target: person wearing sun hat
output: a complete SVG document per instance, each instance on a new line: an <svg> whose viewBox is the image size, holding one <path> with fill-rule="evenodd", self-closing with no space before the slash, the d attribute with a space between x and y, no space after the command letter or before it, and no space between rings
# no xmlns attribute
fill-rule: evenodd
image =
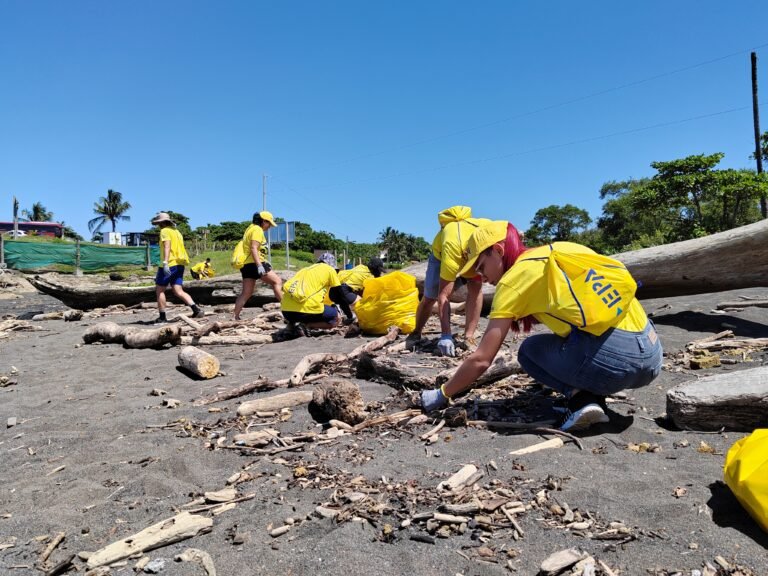
<svg viewBox="0 0 768 576"><path fill-rule="evenodd" d="M157 272L155 280L159 316L155 323L167 323L166 310L167 302L165 292L170 284L173 293L190 307L195 318L204 316L204 312L196 305L191 296L182 289L185 266L189 263L189 258L184 245L183 235L175 228L175 224L167 212L158 212L150 222L160 228L159 244L162 263Z"/></svg>
<svg viewBox="0 0 768 576"><path fill-rule="evenodd" d="M545 265L552 250L567 254L595 254L590 248L571 242L557 242L537 248L526 249L515 227L507 221L494 221L477 229L468 242L466 263L460 273L472 271L496 287L488 325L478 349L466 358L452 378L438 389L427 390L422 393L422 405L426 412L445 407L451 398L469 389L491 364L510 329L529 332L535 320L545 324L552 332L530 335L522 343L518 352L518 359L523 369L539 382L563 394L568 403L560 426L561 430L583 430L592 425L610 421L605 412L605 397L624 389L641 387L649 384L660 372L662 360L662 347L656 331L636 298L632 299L624 316L617 317L616 324L598 336L557 319L559 309L549 305L549 291Z"/></svg>
<svg viewBox="0 0 768 576"><path fill-rule="evenodd" d="M432 312L435 303L437 302L441 328L441 334L437 346L441 356L455 356L455 346L450 321L450 296L457 282L466 283L467 289L464 337L469 344L474 343L474 334L477 327L482 307L482 283L474 274L461 274L460 270L464 264L464 252L468 241L473 231L490 220L472 217L472 209L467 206L454 206L438 212L440 228L433 241L425 275L423 295L417 309L415 327L406 340L406 346L410 351L418 348L421 338L421 333Z"/></svg>
<svg viewBox="0 0 768 576"><path fill-rule="evenodd" d="M282 280L272 269L270 263L266 261L267 255L267 242L265 232L271 227L277 226L272 214L267 211L262 211L253 214L252 223L246 230L243 237L243 244L246 254L246 258L240 271L243 281L240 293L236 301L234 311L234 318L239 321L241 311L254 292L256 281L260 280L271 287L278 302L282 300Z"/></svg>

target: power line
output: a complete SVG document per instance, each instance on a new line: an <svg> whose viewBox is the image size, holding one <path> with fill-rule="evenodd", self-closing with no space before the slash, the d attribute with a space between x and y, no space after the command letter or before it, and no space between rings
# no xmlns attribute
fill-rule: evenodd
<svg viewBox="0 0 768 576"><path fill-rule="evenodd" d="M611 93L651 82L715 63L754 51L760 48L767 47L768 43L764 43L753 48L742 50L670 71L595 92L504 118L405 144L353 157L348 159L293 171L286 175L291 176L325 168L341 166L361 160L386 154L461 135L478 130L495 126L588 100Z"/></svg>
<svg viewBox="0 0 768 576"><path fill-rule="evenodd" d="M355 184L360 184L432 172L447 169L467 166L557 149L645 131L672 126L719 116L749 109L751 106L742 106L712 113L630 129L562 143L488 157L440 165L434 167L402 172L359 180L353 180L340 183L307 188L313 190L319 190Z"/></svg>

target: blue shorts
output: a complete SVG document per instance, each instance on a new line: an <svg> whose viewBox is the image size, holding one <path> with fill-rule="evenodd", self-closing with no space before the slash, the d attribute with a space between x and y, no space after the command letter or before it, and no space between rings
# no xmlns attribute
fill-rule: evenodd
<svg viewBox="0 0 768 576"><path fill-rule="evenodd" d="M183 265L170 267L171 274L167 277L163 269L164 268L159 268L155 278L155 284L158 286L179 285L183 285L183 276L185 268Z"/></svg>
<svg viewBox="0 0 768 576"><path fill-rule="evenodd" d="M434 254L430 253L427 266L424 283L424 297L435 300L438 298L439 290L441 261L434 256Z"/></svg>
<svg viewBox="0 0 768 576"><path fill-rule="evenodd" d="M281 311L286 321L296 323L318 323L322 322L330 324L335 324L338 317L338 309L334 306L328 305L324 305L324 313L313 314L291 311Z"/></svg>

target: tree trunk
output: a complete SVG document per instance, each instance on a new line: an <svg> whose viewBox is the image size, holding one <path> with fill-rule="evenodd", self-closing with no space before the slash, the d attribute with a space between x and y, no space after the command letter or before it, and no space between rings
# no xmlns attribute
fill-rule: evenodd
<svg viewBox="0 0 768 576"><path fill-rule="evenodd" d="M314 392L302 390L280 394L266 398L249 401L240 405L237 411L238 415L243 416L247 416L257 412L279 411L283 408L291 407L309 403L312 399Z"/></svg>

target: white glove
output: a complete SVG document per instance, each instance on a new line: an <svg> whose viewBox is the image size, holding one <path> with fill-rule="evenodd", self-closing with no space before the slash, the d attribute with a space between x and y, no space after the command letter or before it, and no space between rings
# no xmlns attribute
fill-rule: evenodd
<svg viewBox="0 0 768 576"><path fill-rule="evenodd" d="M264 276L266 273L266 271L264 265L260 263L257 268L258 272L260 276Z"/></svg>
<svg viewBox="0 0 768 576"><path fill-rule="evenodd" d="M165 276L170 276L171 274L171 270L169 266L167 261L163 261L163 269Z"/></svg>
<svg viewBox="0 0 768 576"><path fill-rule="evenodd" d="M442 356L446 356L455 357L455 344L453 340L452 335L448 334L446 335L442 335L439 340L437 346L439 351Z"/></svg>

